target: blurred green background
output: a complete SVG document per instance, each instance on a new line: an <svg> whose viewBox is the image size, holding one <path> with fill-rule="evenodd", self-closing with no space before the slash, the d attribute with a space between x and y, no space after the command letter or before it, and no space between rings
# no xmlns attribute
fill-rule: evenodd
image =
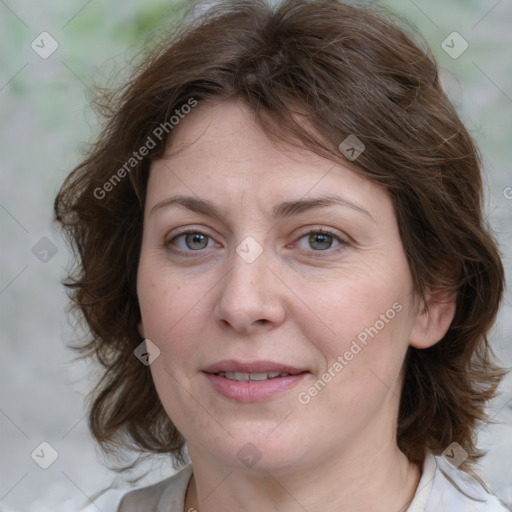
<svg viewBox="0 0 512 512"><path fill-rule="evenodd" d="M88 433L82 401L89 384L84 376L91 373L85 364L72 363L73 355L64 345L74 337L65 315L66 297L60 283L71 256L58 232L51 226L53 199L64 176L80 161L80 155L97 133L97 121L88 106L94 84L112 84L126 76L127 66L145 41L148 45L172 24L187 2L154 0L150 3L132 0L48 1L38 3L25 0L0 0L0 150L1 190L0 199L1 253L0 294L2 337L0 404L0 501L18 510L39 512L77 510L77 505L116 477L102 466ZM512 2L508 0L464 0L440 1L388 0L381 2L412 21L429 44L441 67L444 86L482 149L488 193L487 215L500 240L509 279L511 275L512 235L512 171ZM502 386L503 393L492 405L491 412L497 424L483 428L479 434L482 448L490 449L480 471L492 489L506 501L512 504L512 380L510 375ZM492 340L500 362L512 367L512 312L509 292ZM51 443L59 457L46 471L35 464L30 455L43 440ZM442 49L442 42L456 30L470 46L456 59ZM46 31L59 46L48 58L43 58L30 46L33 41L48 52L53 41L39 34ZM159 479L172 471L161 459L150 477L142 482ZM49 251L47 262L33 249L39 242Z"/></svg>

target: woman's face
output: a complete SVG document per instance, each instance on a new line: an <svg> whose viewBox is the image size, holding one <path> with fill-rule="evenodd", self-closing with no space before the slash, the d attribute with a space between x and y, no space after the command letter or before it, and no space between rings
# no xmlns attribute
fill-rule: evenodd
<svg viewBox="0 0 512 512"><path fill-rule="evenodd" d="M345 167L302 149L274 146L256 125L249 110L234 102L218 102L198 106L176 128L171 149L176 156L153 162L149 179L138 278L138 294L142 317L140 332L161 351L150 367L155 385L167 414L187 440L191 455L206 457L228 467L285 471L345 456L369 457L387 443L396 444L396 421L400 392L400 370L419 316L411 277L390 198L384 190Z"/></svg>

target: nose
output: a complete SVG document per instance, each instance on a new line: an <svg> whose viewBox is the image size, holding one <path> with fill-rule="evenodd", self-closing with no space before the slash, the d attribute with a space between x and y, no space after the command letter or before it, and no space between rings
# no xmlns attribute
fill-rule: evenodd
<svg viewBox="0 0 512 512"><path fill-rule="evenodd" d="M249 263L235 251L230 261L231 267L219 285L217 298L214 310L215 319L225 326L229 326L239 333L247 335L262 329L269 329L279 325L284 321L286 312L284 301L286 299L282 296L283 286L275 271L270 269L265 250L255 260Z"/></svg>

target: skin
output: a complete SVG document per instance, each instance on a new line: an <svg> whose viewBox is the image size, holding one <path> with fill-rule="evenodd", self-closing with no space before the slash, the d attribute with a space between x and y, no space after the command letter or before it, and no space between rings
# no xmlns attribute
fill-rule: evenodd
<svg viewBox="0 0 512 512"><path fill-rule="evenodd" d="M390 197L385 190L343 166L304 149L271 142L255 122L252 113L239 101L201 103L175 129L166 156L151 165L144 215L143 237L138 274L138 294L142 317L139 333L153 342L161 352L150 367L157 391L168 415L187 441L194 472L184 506L204 512L224 510L268 511L405 511L418 485L422 469L410 463L396 445L396 420L398 412L402 364L409 345L424 349L442 339L454 315L455 300L432 291L424 303L416 297ZM262 402L242 403L225 398L214 391L201 368L224 359L251 361L264 359L306 368L310 373L295 387ZM402 309L356 354L307 405L298 400L350 347L353 340L397 303ZM340 205L312 209L278 220L271 218L272 207L281 202L337 194L368 212ZM178 194L209 200L218 208L220 220L175 204L154 208L158 203ZM263 249L255 261L248 263L235 250L250 235ZM250 441L262 456L254 466L247 467L236 453ZM183 228L196 230L208 237L198 242L179 235ZM309 239L309 232L323 228L335 232L333 237Z"/></svg>

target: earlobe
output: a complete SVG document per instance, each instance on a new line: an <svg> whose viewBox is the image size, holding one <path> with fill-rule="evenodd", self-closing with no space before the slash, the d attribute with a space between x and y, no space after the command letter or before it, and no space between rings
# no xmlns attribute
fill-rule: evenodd
<svg viewBox="0 0 512 512"><path fill-rule="evenodd" d="M452 322L455 315L457 294L454 292L430 292L425 300L421 300L410 337L410 345L416 348L421 349L431 347L442 339L448 330Z"/></svg>
<svg viewBox="0 0 512 512"><path fill-rule="evenodd" d="M140 336L144 339L146 338L144 334L144 330L142 320L138 323L138 331Z"/></svg>

